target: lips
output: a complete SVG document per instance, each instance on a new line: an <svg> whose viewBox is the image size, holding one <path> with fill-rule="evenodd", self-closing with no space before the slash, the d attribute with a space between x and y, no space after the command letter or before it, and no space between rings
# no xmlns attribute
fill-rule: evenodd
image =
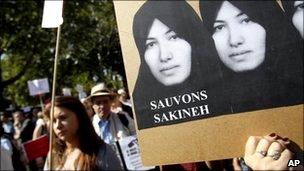
<svg viewBox="0 0 304 171"><path fill-rule="evenodd" d="M65 133L65 131L60 131L59 133L58 131L58 136L63 136Z"/></svg>
<svg viewBox="0 0 304 171"><path fill-rule="evenodd" d="M249 50L243 50L245 51L234 52L229 55L230 58L238 58L243 56L244 55L245 55L252 52Z"/></svg>
<svg viewBox="0 0 304 171"><path fill-rule="evenodd" d="M174 70L180 66L178 65L174 65L172 66L168 66L162 67L159 71L164 74L166 75L170 75L173 74Z"/></svg>

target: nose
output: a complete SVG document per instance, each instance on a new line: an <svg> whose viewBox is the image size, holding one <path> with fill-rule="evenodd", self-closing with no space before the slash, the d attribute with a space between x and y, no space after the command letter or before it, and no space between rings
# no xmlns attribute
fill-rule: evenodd
<svg viewBox="0 0 304 171"><path fill-rule="evenodd" d="M236 28L230 28L229 31L229 43L231 47L238 47L238 46L243 44L245 40L244 37L241 32L240 29Z"/></svg>
<svg viewBox="0 0 304 171"><path fill-rule="evenodd" d="M159 56L161 62L166 62L172 59L173 56L171 51L167 45L167 44L164 43L160 45L160 49Z"/></svg>

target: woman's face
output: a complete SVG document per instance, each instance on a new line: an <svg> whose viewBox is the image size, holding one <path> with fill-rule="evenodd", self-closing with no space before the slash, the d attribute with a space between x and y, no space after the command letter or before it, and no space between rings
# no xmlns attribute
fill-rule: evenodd
<svg viewBox="0 0 304 171"><path fill-rule="evenodd" d="M79 127L79 123L77 117L75 113L65 108L61 107L54 107L54 124L53 129L56 135L60 140L68 142L72 142L76 140L77 138L77 132Z"/></svg>
<svg viewBox="0 0 304 171"><path fill-rule="evenodd" d="M304 14L304 1L295 1L294 4L295 11L293 15L292 20L293 24L299 32L301 35L303 39L304 37L304 32L303 34L304 30L303 26Z"/></svg>
<svg viewBox="0 0 304 171"><path fill-rule="evenodd" d="M146 40L144 57L145 61L149 67L153 75L158 81L167 86L181 83L189 77L191 69L191 47L189 43L185 40L181 38L172 30L167 26L157 19L152 22L151 28Z"/></svg>
<svg viewBox="0 0 304 171"><path fill-rule="evenodd" d="M263 63L265 59L266 39L266 32L264 28L260 25L250 20L249 17L237 8L227 1L224 1L219 11L213 26L214 30L213 37L218 54L222 62L229 68L235 72L240 72L253 70Z"/></svg>

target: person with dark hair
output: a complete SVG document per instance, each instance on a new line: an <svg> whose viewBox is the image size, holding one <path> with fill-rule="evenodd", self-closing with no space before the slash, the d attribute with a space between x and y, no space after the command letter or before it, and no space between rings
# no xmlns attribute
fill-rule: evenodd
<svg viewBox="0 0 304 171"><path fill-rule="evenodd" d="M122 169L119 164L119 161L111 147L105 143L98 136L95 132L93 126L84 106L78 99L70 96L60 96L55 98L54 116L53 125L53 131L55 135L55 142L53 146L53 151L52 151L54 163L55 164L53 169L64 170L120 170ZM46 171L50 169L49 164L47 159L45 166Z"/></svg>
<svg viewBox="0 0 304 171"><path fill-rule="evenodd" d="M288 18L293 24L294 26L297 30L302 38L304 38L304 26L303 22L304 18L304 1L302 0L283 0L282 2L284 9L285 12Z"/></svg>
<svg viewBox="0 0 304 171"><path fill-rule="evenodd" d="M12 138L14 134L14 126L10 119L11 115L7 112L3 112L3 114L1 111L0 116L0 120L2 123L2 127L4 128L4 132L11 136Z"/></svg>
<svg viewBox="0 0 304 171"><path fill-rule="evenodd" d="M199 104L205 103L209 105L208 108L210 113L215 114L226 110L223 104L222 106L216 94L220 88L221 84L219 84L220 76L217 59L213 57L216 53L214 46L211 42L211 38L209 34L202 25L199 17L188 3L184 1L146 1L135 14L133 22L133 34L140 58L140 65L138 75L133 94L133 98L139 129L155 126L156 122L153 115L156 111L159 113L190 108ZM159 108L155 110L151 107L151 103L171 97L182 95L188 93L193 93L200 91L204 91L209 97L202 102L172 105L167 105L163 110ZM191 120L191 118L188 118L174 121L177 122ZM214 106L216 100L217 106ZM168 122L163 124L170 124Z"/></svg>
<svg viewBox="0 0 304 171"><path fill-rule="evenodd" d="M225 82L225 89L230 99L230 105L235 113L253 110L299 104L303 104L303 52L299 52L300 46L296 32L284 16L283 12L279 5L276 1L200 1L200 10L204 24L212 34L212 36L219 58L222 62L223 78Z"/></svg>
<svg viewBox="0 0 304 171"><path fill-rule="evenodd" d="M89 116L92 121L94 114L94 112L92 106L93 106L92 102L88 99L85 99L81 100L81 101L85 107Z"/></svg>
<svg viewBox="0 0 304 171"><path fill-rule="evenodd" d="M33 123L30 119L25 117L24 113L21 111L17 111L13 113L14 123L14 131L15 129L14 139L19 140L20 140L21 143L23 143L27 141L32 140L32 137L35 126Z"/></svg>

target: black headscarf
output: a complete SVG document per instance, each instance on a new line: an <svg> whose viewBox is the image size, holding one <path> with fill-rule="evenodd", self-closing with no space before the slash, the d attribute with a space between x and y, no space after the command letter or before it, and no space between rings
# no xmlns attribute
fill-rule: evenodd
<svg viewBox="0 0 304 171"><path fill-rule="evenodd" d="M285 14L287 17L290 23L292 23L292 19L295 12L296 12L296 7L295 9L294 4L295 0L283 0L281 1L284 9ZM298 31L298 36L301 37L300 33ZM303 45L303 40L302 43Z"/></svg>
<svg viewBox="0 0 304 171"><path fill-rule="evenodd" d="M133 26L133 34L139 53L141 62L137 79L133 94L133 98L139 129L153 126L153 113L150 109L150 101L154 100L158 100L187 93L195 92L201 90L207 90L208 95L212 96L212 92L209 92L209 87L214 86L220 86L219 82L218 65L214 56L216 53L215 48L211 41L211 37L207 30L203 27L199 17L188 3L184 1L156 1L155 0L145 2L143 6L138 10L134 17ZM156 80L152 74L144 59L145 48L146 40L152 24L155 19L158 19L172 30L181 38L188 42L191 46L192 52L191 57L192 63L190 76L181 84L169 86L165 86ZM180 105L176 108L186 108L193 104L187 105ZM174 110L172 107L170 110Z"/></svg>
<svg viewBox="0 0 304 171"><path fill-rule="evenodd" d="M283 0L281 1L284 9L285 13L290 20L291 20L293 15L295 11L294 4L295 1L293 0Z"/></svg>
<svg viewBox="0 0 304 171"><path fill-rule="evenodd" d="M234 72L222 64L222 68L224 76L224 80L226 80L226 90L231 92L230 101L235 112L239 112L257 109L281 106L292 104L297 104L303 102L303 74L303 52L298 52L301 48L298 36L296 36L296 31L288 21L279 5L276 1L228 1L233 5L248 16L253 21L261 25L266 31L266 46L265 61L257 68L251 71L239 73ZM224 1L200 1L200 10L204 24L210 32L213 35L213 24ZM293 98L290 94L297 97Z"/></svg>

